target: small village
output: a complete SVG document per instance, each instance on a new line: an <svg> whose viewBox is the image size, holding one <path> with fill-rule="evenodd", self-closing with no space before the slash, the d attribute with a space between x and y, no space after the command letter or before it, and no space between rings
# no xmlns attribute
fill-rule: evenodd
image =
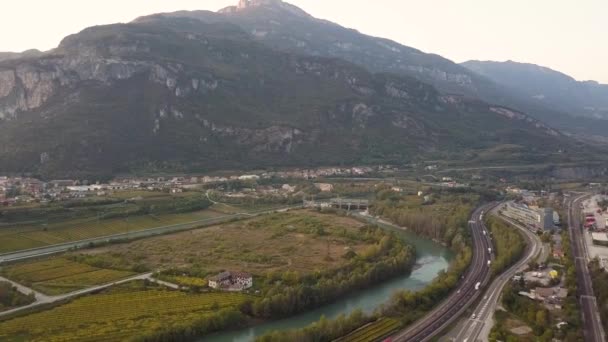
<svg viewBox="0 0 608 342"><path fill-rule="evenodd" d="M226 183L238 181L279 180L312 180L323 177L360 177L391 168L390 166L370 167L299 169L280 171L261 172L248 174L185 176L141 177L120 177L106 183L91 183L87 181L75 180L57 180L43 181L35 178L0 176L0 206L11 206L30 203L39 203L44 204L53 201L62 201L85 198L91 196L105 196L114 191L129 190L162 191L178 193L191 189L198 189L206 185L220 185ZM286 183L282 188L277 189L270 187L260 190L265 194L295 191L295 187ZM319 183L318 188L322 191L331 191L331 184ZM246 195L247 190L239 193L228 193L227 196L242 197Z"/></svg>

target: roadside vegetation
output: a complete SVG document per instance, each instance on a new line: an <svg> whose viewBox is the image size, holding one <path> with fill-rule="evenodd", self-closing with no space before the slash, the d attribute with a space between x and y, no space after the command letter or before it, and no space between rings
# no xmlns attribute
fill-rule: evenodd
<svg viewBox="0 0 608 342"><path fill-rule="evenodd" d="M11 284L12 283L0 281L0 312L16 307L27 305L35 301L35 297L33 293L27 295L20 292Z"/></svg>
<svg viewBox="0 0 608 342"><path fill-rule="evenodd" d="M590 272L592 280L594 292L595 296L596 296L603 326L605 331L608 331L608 287L605 285L608 284L608 273L601 265L599 260L596 258L590 262Z"/></svg>
<svg viewBox="0 0 608 342"><path fill-rule="evenodd" d="M577 282L574 256L571 247L570 235L567 230L568 228L563 230L561 234L564 256L560 262L564 265L565 275L565 285L568 291L568 296L564 303L564 319L568 324L566 331L567 341L574 341L581 340L583 336L581 331L582 327L580 309L577 298Z"/></svg>
<svg viewBox="0 0 608 342"><path fill-rule="evenodd" d="M496 258L491 265L492 273L494 275L499 274L515 263L521 258L526 246L525 240L517 229L511 227L503 221L495 217L491 216L486 219L486 224L492 236L495 248Z"/></svg>

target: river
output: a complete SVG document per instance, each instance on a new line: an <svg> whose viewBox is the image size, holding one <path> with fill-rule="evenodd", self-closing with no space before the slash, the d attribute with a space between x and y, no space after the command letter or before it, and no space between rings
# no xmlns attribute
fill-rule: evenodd
<svg viewBox="0 0 608 342"><path fill-rule="evenodd" d="M316 321L323 315L330 319L342 314L348 314L357 309L361 309L365 312L372 312L375 308L389 300L391 296L396 290L407 289L415 291L423 288L433 280L441 270L446 270L453 257L453 253L445 247L430 240L422 238L411 233L399 230L399 234L407 241L416 247L417 255L417 260L415 268L411 273L392 279L372 288L354 293L335 302L310 311L281 320L267 322L250 328L207 336L198 342L208 341L217 342L251 342L258 336L270 331L300 328L308 325Z"/></svg>

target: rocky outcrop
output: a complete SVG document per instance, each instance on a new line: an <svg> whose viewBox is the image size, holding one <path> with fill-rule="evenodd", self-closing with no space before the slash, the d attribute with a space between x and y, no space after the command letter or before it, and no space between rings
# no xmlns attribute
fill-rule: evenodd
<svg viewBox="0 0 608 342"><path fill-rule="evenodd" d="M0 119L12 118L19 113L40 108L62 88L74 87L81 82L93 81L110 86L114 81L127 80L138 74L149 74L149 80L162 85L173 92L178 97L185 97L198 93L205 93L216 90L219 85L218 80L210 76L206 78L193 78L186 81L181 81L183 69L182 65L174 63L164 65L152 62L125 60L118 58L67 57L63 58L44 59L36 61L25 61L14 67L0 67Z"/></svg>
<svg viewBox="0 0 608 342"><path fill-rule="evenodd" d="M13 70L3 70L5 71L0 71L0 99L5 97L9 95L13 90L15 86L16 80L15 71Z"/></svg>

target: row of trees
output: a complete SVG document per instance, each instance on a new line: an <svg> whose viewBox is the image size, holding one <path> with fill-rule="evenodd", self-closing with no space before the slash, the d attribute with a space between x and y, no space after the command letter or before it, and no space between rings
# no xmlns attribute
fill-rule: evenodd
<svg viewBox="0 0 608 342"><path fill-rule="evenodd" d="M494 244L495 246L496 258L491 266L493 275L500 273L520 259L525 249L525 242L520 233L495 217L489 217L486 221L487 226L492 235Z"/></svg>
<svg viewBox="0 0 608 342"><path fill-rule="evenodd" d="M411 246L406 244L393 233L388 234L377 228L371 228L377 233L363 234L363 236L376 236L379 231L381 237L372 247L358 255L344 255L352 260L345 266L338 270L321 271L297 277L298 281L288 281L291 277L282 277L284 281L272 283L261 299L247 303L242 308L243 312L254 317L265 318L281 318L311 309L332 301L353 291L369 287L400 274L410 272L415 262L415 249Z"/></svg>
<svg viewBox="0 0 608 342"><path fill-rule="evenodd" d="M457 252L466 246L470 237L470 233L467 228L467 223L474 204L478 200L475 196L468 194L455 194L450 192L438 191L431 195L438 200L433 205L423 204L421 199L408 197L384 189L377 192L377 198L370 210L375 215L383 217L398 225L405 227L419 235L445 243Z"/></svg>

